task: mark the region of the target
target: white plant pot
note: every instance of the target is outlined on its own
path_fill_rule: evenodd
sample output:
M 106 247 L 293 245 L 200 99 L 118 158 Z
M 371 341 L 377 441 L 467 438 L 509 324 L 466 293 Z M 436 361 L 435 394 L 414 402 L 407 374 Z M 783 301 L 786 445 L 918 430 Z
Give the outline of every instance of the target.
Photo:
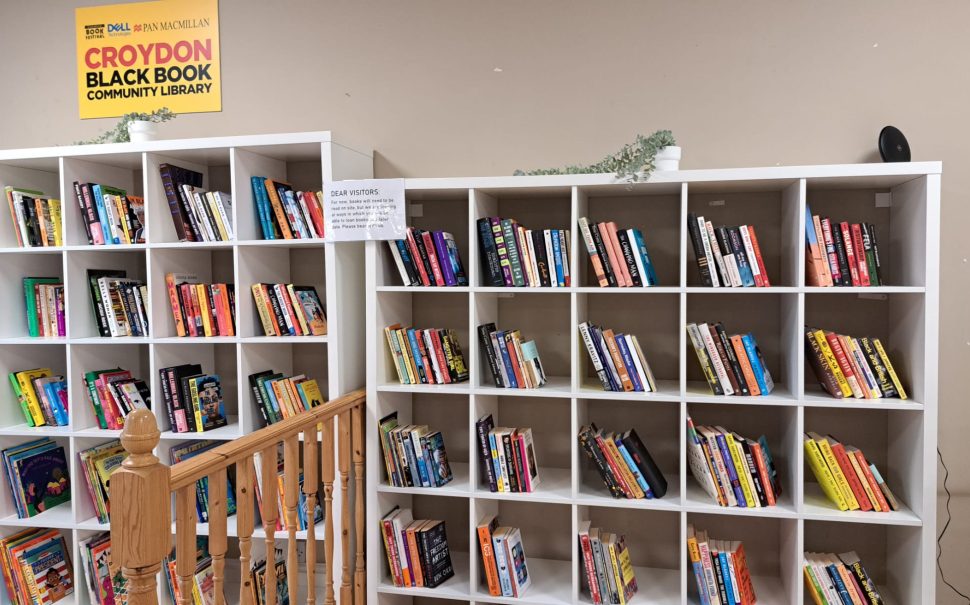
M 128 126 L 130 141 L 137 143 L 141 142 L 152 141 L 157 138 L 157 124 L 149 121 L 137 120 L 129 123 Z
M 670 171 L 679 169 L 679 162 L 681 158 L 681 147 L 677 146 L 667 146 L 660 149 L 656 154 L 654 163 L 656 171 Z

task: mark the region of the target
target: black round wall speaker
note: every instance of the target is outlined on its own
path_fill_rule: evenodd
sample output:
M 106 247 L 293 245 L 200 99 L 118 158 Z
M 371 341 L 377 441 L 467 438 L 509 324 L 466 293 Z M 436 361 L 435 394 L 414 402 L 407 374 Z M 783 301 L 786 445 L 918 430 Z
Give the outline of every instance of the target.
M 900 130 L 893 126 L 885 126 L 880 132 L 878 141 L 879 151 L 884 162 L 908 162 L 911 158 L 911 151 L 907 139 Z

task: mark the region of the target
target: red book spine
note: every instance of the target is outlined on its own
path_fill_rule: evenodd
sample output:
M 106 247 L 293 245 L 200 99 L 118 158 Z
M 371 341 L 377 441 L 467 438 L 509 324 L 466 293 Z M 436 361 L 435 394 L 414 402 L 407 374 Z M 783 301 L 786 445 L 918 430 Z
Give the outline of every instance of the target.
M 776 500 L 770 477 L 763 456 L 763 452 L 760 443 L 755 442 L 750 445 L 752 456 L 755 462 L 759 477 L 763 486 L 769 507 L 776 504 Z
M 423 286 L 428 286 L 432 285 L 424 265 L 413 235 L 413 228 L 408 228 L 406 236 L 406 243 L 413 260 L 414 265 L 416 266 Z
M 196 315 L 195 309 L 192 303 L 191 285 L 187 284 L 181 284 L 179 287 L 184 308 L 185 308 L 185 320 L 187 331 L 190 336 L 198 336 L 196 323 L 195 319 Z
M 518 356 L 512 338 L 506 338 L 506 344 L 512 367 L 518 387 L 521 389 L 527 388 Z
M 446 357 L 443 350 L 443 346 L 438 331 L 433 328 L 430 332 L 434 351 L 433 352 L 437 359 L 439 367 L 441 370 L 443 380 L 445 384 L 451 383 L 451 379 Z
M 838 338 L 834 333 L 828 332 L 825 335 L 828 342 L 834 354 L 841 369 L 847 380 L 855 376 L 851 366 Z
M 847 262 L 850 272 L 852 286 L 859 286 L 861 283 L 852 235 L 848 222 L 843 222 L 839 224 L 842 233 L 843 241 L 847 258 Z
M 871 511 L 873 507 L 846 453 L 844 446 L 833 439 L 829 438 L 832 451 L 842 471 L 845 476 L 854 495 L 859 504 L 861 511 Z
M 749 238 L 758 264 L 763 283 L 762 287 L 770 287 L 770 282 L 756 235 L 754 226 L 748 225 Z
M 633 499 L 633 494 L 630 488 L 627 484 L 618 466 L 619 462 L 614 460 L 605 446 L 602 435 L 596 434 L 594 437 L 597 445 L 606 461 L 617 483 L 628 499 Z
M 300 336 L 302 335 L 302 329 L 296 316 L 287 290 L 285 284 L 274 284 L 274 290 L 280 300 L 281 306 L 281 311 L 288 316 L 294 328 L 295 335 Z
M 851 225 L 852 241 L 858 269 L 860 281 L 860 285 L 865 286 L 871 286 L 870 276 L 867 263 L 860 224 L 856 223 Z
M 865 477 L 879 504 L 881 511 L 886 512 L 892 510 L 888 502 L 882 492 L 870 469 L 868 464 L 861 450 L 855 450 L 851 452 L 847 452 L 847 455 L 854 455 L 862 470 Z
M 843 278 L 838 260 L 838 256 L 835 250 L 835 242 L 832 233 L 832 226 L 830 218 L 827 217 L 820 220 L 823 233 L 824 242 L 828 259 L 828 263 L 833 277 L 834 282 L 840 283 Z
M 401 574 L 401 568 L 396 547 L 396 543 L 394 535 L 393 526 L 391 521 L 383 521 L 383 526 L 389 561 L 394 584 L 399 587 L 404 586 L 403 578 Z
M 445 286 L 446 284 L 440 267 L 439 260 L 437 257 L 435 245 L 431 233 L 427 231 L 422 233 L 422 237 L 432 269 L 435 285 L 440 286 Z
M 599 588 L 598 578 L 595 569 L 593 561 L 593 556 L 590 539 L 588 534 L 583 534 L 580 541 L 583 554 L 583 561 L 590 593 L 591 599 L 594 604 L 599 604 L 603 603 Z

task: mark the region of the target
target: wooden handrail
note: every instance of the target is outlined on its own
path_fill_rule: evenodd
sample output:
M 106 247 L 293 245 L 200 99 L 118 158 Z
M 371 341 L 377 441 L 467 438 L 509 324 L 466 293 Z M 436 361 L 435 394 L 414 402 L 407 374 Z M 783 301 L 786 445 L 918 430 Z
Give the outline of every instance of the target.
M 179 595 L 178 605 L 191 605 L 196 559 L 196 482 L 208 479 L 209 551 L 212 561 L 216 605 L 225 604 L 225 561 L 227 553 L 227 479 L 230 468 L 235 468 L 240 577 L 238 602 L 244 604 L 254 603 L 249 570 L 252 563 L 252 535 L 255 528 L 255 489 L 257 476 L 265 488 L 260 515 L 264 526 L 267 557 L 265 603 L 276 605 L 275 545 L 277 521 L 278 445 L 283 443 L 282 512 L 288 543 L 286 562 L 290 600 L 295 605 L 300 571 L 296 539 L 301 471 L 308 524 L 306 552 L 307 605 L 315 605 L 316 533 L 313 520 L 318 488 L 323 488 L 325 568 L 324 603 L 362 604 L 365 598 L 363 540 L 363 444 L 364 390 L 358 390 L 325 404 L 222 445 L 169 468 L 153 454 L 160 436 L 155 416 L 150 410 L 137 410 L 128 416 L 120 440 L 130 455 L 111 478 L 111 573 L 120 570 L 128 582 L 129 605 L 158 605 L 157 575 L 172 549 L 171 496 L 175 495 L 176 549 L 175 570 Z M 334 513 L 335 461 L 340 478 L 340 550 L 334 549 Z M 350 510 L 352 464 L 356 491 L 354 512 Z M 341 552 L 343 564 L 339 570 L 333 564 L 334 552 Z M 254 455 L 261 455 L 261 468 L 254 468 Z M 335 573 L 340 582 L 339 592 L 334 590 Z M 356 538 L 356 551 L 351 555 L 351 541 Z

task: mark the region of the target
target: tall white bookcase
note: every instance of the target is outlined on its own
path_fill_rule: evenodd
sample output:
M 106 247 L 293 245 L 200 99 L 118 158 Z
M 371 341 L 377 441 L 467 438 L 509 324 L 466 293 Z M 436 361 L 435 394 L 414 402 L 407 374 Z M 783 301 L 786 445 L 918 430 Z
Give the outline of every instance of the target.
M 316 240 L 263 240 L 249 178 L 255 175 L 290 182 L 297 189 L 318 191 L 326 181 L 372 177 L 373 162 L 370 150 L 359 151 L 335 141 L 327 131 L 292 134 L 242 136 L 0 151 L 0 185 L 35 189 L 62 200 L 65 246 L 46 248 L 19 248 L 7 210 L 0 220 L 0 277 L 6 286 L 0 297 L 0 371 L 6 373 L 37 367 L 49 367 L 68 378 L 70 419 L 68 427 L 28 427 L 10 385 L 0 389 L 0 448 L 47 435 L 63 446 L 71 459 L 72 501 L 28 519 L 18 519 L 6 480 L 0 483 L 0 535 L 6 536 L 24 527 L 57 528 L 70 544 L 77 585 L 71 602 L 88 605 L 90 601 L 76 544 L 109 526 L 99 523 L 82 478 L 77 452 L 119 437 L 120 431 L 100 430 L 82 383 L 84 372 L 121 366 L 150 383 L 162 434 L 157 454 L 167 464 L 172 446 L 194 439 L 229 441 L 258 429 L 264 423 L 253 401 L 246 376 L 268 368 L 290 375 L 304 373 L 316 379 L 329 399 L 363 385 L 363 244 L 334 244 Z M 205 189 L 232 193 L 232 216 L 237 240 L 225 242 L 178 242 L 157 165 L 167 162 L 203 173 Z M 229 426 L 203 433 L 172 433 L 162 406 L 158 369 L 184 363 L 201 363 L 204 372 L 221 375 Z M 203 281 L 235 283 L 236 337 L 178 338 L 164 281 L 167 272 L 196 273 Z M 150 303 L 150 336 L 142 338 L 100 338 L 90 300 L 86 269 L 119 269 L 148 283 Z M 146 198 L 145 244 L 90 246 L 74 192 L 73 181 L 108 184 Z M 249 287 L 255 282 L 284 282 L 315 286 L 327 306 L 328 335 L 312 337 L 264 337 Z M 26 276 L 58 276 L 65 280 L 67 338 L 30 338 L 27 334 L 22 278 Z M 240 570 L 227 564 L 227 597 L 235 600 Z M 235 517 L 229 517 L 229 536 L 235 536 Z M 261 556 L 263 546 L 255 539 L 254 556 Z M 169 601 L 167 590 L 159 583 L 163 602 Z M 198 535 L 207 535 L 207 525 L 199 524 Z
M 582 566 L 577 551 L 577 527 L 583 521 L 627 536 L 640 590 L 633 603 L 700 603 L 685 547 L 688 523 L 719 539 L 743 540 L 760 604 L 810 603 L 801 569 L 804 551 L 857 551 L 890 602 L 912 605 L 935 602 L 936 473 L 940 191 L 941 163 L 926 162 L 657 172 L 647 182 L 618 183 L 609 175 L 405 180 L 410 225 L 453 232 L 470 278 L 471 287 L 435 288 L 404 286 L 385 242 L 369 242 L 367 249 L 367 550 L 369 603 L 446 602 L 565 604 L 590 602 L 581 589 Z M 687 415 L 700 424 L 722 425 L 751 437 L 767 435 L 784 489 L 778 506 L 755 509 L 722 508 L 713 503 L 689 475 L 685 452 Z M 487 216 L 514 218 L 527 227 L 571 229 L 572 287 L 561 289 L 483 287 L 475 219 Z M 907 387 L 910 400 L 834 400 L 821 391 L 804 355 L 803 325 L 882 338 Z M 805 285 L 805 204 L 815 213 L 842 221 L 875 223 L 887 286 L 863 288 L 818 288 Z M 804 460 L 802 434 L 813 429 L 859 447 L 881 470 L 905 508 L 893 513 L 840 512 L 826 501 Z M 718 397 L 708 391 L 683 326 L 690 322 L 723 321 L 727 331 L 755 333 L 777 386 L 768 397 Z M 396 588 L 390 579 L 378 520 L 395 505 L 413 508 L 415 518 L 444 519 L 457 576 L 437 588 Z M 669 492 L 662 500 L 613 500 L 576 442 L 579 428 L 590 420 L 609 430 L 636 429 L 669 481 Z M 772 287 L 759 289 L 702 288 L 685 224 L 690 211 L 721 225 L 755 224 Z M 376 421 L 394 410 L 404 423 L 426 424 L 443 432 L 455 479 L 442 488 L 399 488 L 388 485 Z M 472 373 L 467 383 L 438 386 L 399 384 L 382 328 L 393 324 L 456 329 Z M 598 288 L 576 223 L 582 217 L 642 229 L 662 285 L 649 288 Z M 532 427 L 542 483 L 533 494 L 491 494 L 478 469 L 476 419 L 490 412 L 498 426 Z M 576 326 L 585 320 L 638 336 L 661 387 L 657 393 L 604 393 L 594 375 Z M 519 599 L 490 597 L 482 577 L 475 525 L 483 515 L 498 512 L 502 524 L 521 528 L 533 586 Z M 492 321 L 536 341 L 550 383 L 537 390 L 496 389 L 479 348 L 476 326 Z

